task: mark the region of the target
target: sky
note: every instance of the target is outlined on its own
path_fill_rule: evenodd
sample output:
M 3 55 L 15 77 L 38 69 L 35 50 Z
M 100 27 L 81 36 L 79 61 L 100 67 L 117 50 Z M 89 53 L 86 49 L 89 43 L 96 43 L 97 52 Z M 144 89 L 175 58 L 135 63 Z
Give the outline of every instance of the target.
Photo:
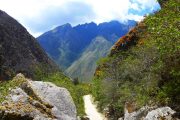
M 107 22 L 113 20 L 117 20 L 121 22 L 124 22 L 128 20 L 134 20 L 138 21 L 142 20 L 144 15 L 147 14 L 152 13 L 160 9 L 160 7 L 156 0 L 0 0 L 0 9 L 6 12 L 11 16 L 21 23 L 32 35 L 36 37 L 43 33 L 63 24 L 69 23 L 73 26 L 80 24 L 92 22 L 92 21 L 98 24 L 98 23 Z

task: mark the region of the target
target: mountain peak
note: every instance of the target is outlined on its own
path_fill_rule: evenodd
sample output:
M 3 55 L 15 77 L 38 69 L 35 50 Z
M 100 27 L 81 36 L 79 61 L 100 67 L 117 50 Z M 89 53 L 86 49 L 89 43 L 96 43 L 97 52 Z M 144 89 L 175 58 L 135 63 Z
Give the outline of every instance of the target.
M 55 28 L 55 29 L 59 30 L 66 29 L 71 29 L 72 27 L 70 23 L 65 23 L 67 24 L 64 24 Z
M 67 23 L 61 26 L 62 27 L 72 27 L 70 23 Z
M 73 28 L 82 28 L 87 27 L 85 28 L 90 27 L 97 27 L 97 24 L 94 22 L 89 22 L 91 23 L 79 24 Z
M 5 12 L 1 10 L 0 9 L 0 14 L 4 14 Z
M 55 33 L 59 33 L 61 31 L 67 31 L 71 29 L 72 29 L 72 28 L 71 24 L 67 23 L 66 24 L 59 26 L 55 28 L 51 31 L 49 32 Z

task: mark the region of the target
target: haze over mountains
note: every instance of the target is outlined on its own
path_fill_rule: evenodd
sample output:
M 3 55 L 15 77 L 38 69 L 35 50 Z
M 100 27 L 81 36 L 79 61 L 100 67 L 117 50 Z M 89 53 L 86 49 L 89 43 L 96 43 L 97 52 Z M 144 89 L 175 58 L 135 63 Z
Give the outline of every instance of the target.
M 66 74 L 73 78 L 77 77 L 81 80 L 86 81 L 90 80 L 93 74 L 96 67 L 96 61 L 100 58 L 106 55 L 111 47 L 118 38 L 122 36 L 128 32 L 128 30 L 136 24 L 136 22 L 130 20 L 125 23 L 121 23 L 117 21 L 105 22 L 98 25 L 97 24 L 93 22 L 75 26 L 73 27 L 68 23 L 61 26 L 57 27 L 54 29 L 43 34 L 37 38 L 42 47 L 43 47 L 48 54 L 59 66 L 61 68 L 65 71 Z M 85 78 L 86 75 L 86 80 Z

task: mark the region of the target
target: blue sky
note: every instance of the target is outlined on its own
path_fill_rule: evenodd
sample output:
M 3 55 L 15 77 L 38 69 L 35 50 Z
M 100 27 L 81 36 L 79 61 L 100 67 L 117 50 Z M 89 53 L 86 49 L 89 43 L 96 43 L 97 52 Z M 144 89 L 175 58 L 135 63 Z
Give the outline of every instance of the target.
M 36 37 L 41 34 L 47 31 L 52 29 L 57 26 L 67 23 L 71 23 L 74 27 L 75 25 L 93 21 L 97 23 L 106 22 L 113 20 L 117 20 L 121 22 L 123 22 L 129 19 L 138 21 L 142 20 L 144 15 L 149 13 L 153 13 L 155 11 L 160 9 L 160 7 L 156 0 L 0 0 L 0 9 L 3 10 L 13 17 L 26 27 L 29 32 L 34 36 Z

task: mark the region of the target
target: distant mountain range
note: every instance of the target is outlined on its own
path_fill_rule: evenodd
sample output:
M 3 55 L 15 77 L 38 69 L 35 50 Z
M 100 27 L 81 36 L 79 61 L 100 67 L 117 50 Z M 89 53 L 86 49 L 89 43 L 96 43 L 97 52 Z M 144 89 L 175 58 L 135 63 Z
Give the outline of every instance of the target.
M 92 76 L 94 71 L 96 67 L 96 61 L 100 58 L 106 55 L 113 44 L 122 36 L 126 34 L 129 30 L 131 27 L 135 26 L 136 22 L 130 20 L 124 23 L 121 23 L 117 21 L 105 22 L 98 25 L 97 24 L 93 22 L 79 25 L 72 27 L 69 23 L 65 24 L 43 34 L 37 38 L 40 44 L 45 50 L 52 59 L 58 64 L 60 68 L 64 70 L 66 74 L 73 78 L 74 78 L 78 77 L 80 80 L 85 81 L 89 81 Z
M 28 33 L 28 32 L 23 26 L 10 16 L 3 11 L 0 10 L 0 81 L 3 80 L 8 80 L 15 76 L 19 72 L 23 73 L 26 77 L 35 79 L 36 81 L 38 78 L 38 76 L 41 72 L 44 76 L 47 73 L 51 73 L 57 71 L 59 71 L 58 66 L 50 59 L 46 53 L 41 47 L 34 37 Z

